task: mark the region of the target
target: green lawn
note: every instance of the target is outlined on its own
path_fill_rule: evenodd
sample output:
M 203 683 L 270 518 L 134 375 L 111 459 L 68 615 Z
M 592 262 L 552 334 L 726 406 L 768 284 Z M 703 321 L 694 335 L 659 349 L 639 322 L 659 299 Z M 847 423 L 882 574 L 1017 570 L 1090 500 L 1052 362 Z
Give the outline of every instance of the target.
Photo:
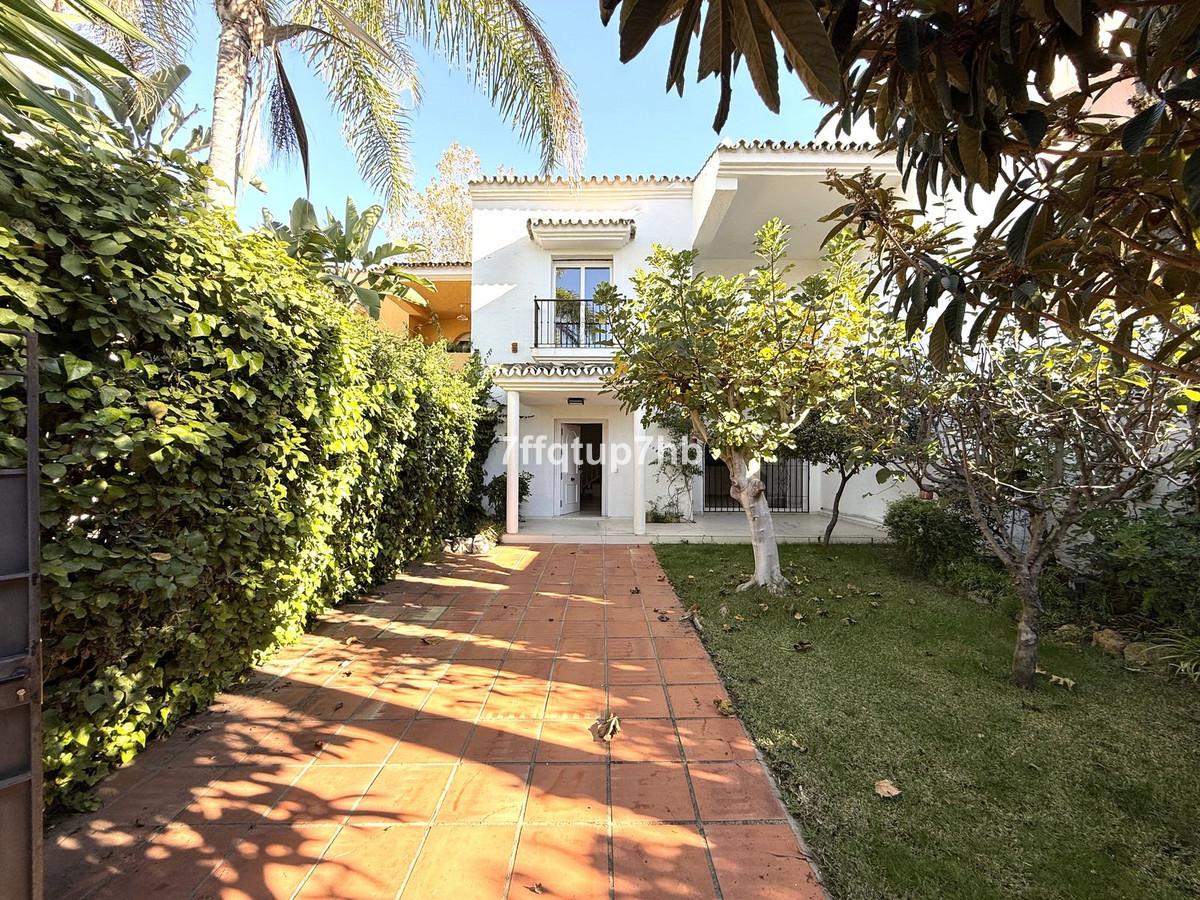
M 749 546 L 657 545 L 659 558 L 685 604 L 700 607 L 705 640 L 743 719 L 778 778 L 835 898 L 1167 898 L 1200 896 L 1200 690 L 1122 668 L 1119 662 L 1089 647 L 1045 645 L 1041 667 L 1077 682 L 1073 690 L 1042 681 L 1033 693 L 1021 692 L 1006 681 L 1014 628 L 1000 613 L 894 569 L 889 548 L 860 546 L 782 548 L 784 566 L 795 587 L 784 597 L 731 589 L 751 571 Z M 878 799 L 872 786 L 887 777 L 903 791 L 893 800 Z M 812 643 L 806 652 L 792 649 L 799 640 Z

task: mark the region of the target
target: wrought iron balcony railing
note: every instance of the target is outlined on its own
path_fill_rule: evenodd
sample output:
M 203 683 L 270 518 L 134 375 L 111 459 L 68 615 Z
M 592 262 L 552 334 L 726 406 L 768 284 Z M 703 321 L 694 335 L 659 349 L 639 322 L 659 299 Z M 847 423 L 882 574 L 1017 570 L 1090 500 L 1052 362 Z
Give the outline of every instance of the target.
M 604 348 L 613 346 L 612 337 L 604 316 L 605 304 L 596 301 L 579 299 L 535 298 L 534 346 L 541 348 Z

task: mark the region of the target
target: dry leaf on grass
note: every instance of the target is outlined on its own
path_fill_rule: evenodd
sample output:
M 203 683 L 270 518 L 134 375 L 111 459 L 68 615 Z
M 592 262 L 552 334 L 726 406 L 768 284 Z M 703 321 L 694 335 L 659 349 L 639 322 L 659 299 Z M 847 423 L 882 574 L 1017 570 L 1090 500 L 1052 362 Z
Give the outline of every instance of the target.
M 874 783 L 874 791 L 879 798 L 888 799 L 895 798 L 901 794 L 901 790 L 889 779 L 882 779 Z
M 1036 674 L 1047 676 L 1051 684 L 1063 686 L 1069 690 L 1073 690 L 1077 683 L 1072 679 L 1065 677 L 1055 675 L 1039 667 L 1035 669 Z

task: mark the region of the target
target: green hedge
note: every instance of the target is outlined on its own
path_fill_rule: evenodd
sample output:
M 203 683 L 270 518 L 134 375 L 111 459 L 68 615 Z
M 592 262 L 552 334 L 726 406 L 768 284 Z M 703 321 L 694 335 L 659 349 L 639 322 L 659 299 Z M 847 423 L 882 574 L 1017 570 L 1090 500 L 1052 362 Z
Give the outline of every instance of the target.
M 211 209 L 202 196 L 200 174 L 187 160 L 132 152 L 97 122 L 86 137 L 63 136 L 62 147 L 28 146 L 0 134 L 0 326 L 34 327 L 43 337 L 43 635 L 45 642 L 45 754 L 47 797 L 53 807 L 80 807 L 97 779 L 229 684 L 269 649 L 298 637 L 310 616 L 344 597 L 393 575 L 405 562 L 442 546 L 478 502 L 472 454 L 481 393 L 476 368 L 468 378 L 452 371 L 445 350 L 399 339 L 339 305 L 271 236 L 241 232 L 227 214 Z M 18 385 L 3 382 L 4 456 L 20 453 Z

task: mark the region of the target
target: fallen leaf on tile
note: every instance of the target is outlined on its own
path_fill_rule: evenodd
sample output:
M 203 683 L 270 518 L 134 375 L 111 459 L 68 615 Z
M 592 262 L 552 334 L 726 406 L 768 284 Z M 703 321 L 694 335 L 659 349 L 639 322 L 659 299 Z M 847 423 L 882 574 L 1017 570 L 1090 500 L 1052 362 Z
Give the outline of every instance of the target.
M 665 614 L 661 614 L 656 618 L 661 622 L 670 622 L 670 616 Z
M 356 636 L 352 635 L 348 637 L 342 642 L 346 645 L 350 645 L 361 642 Z
M 641 592 L 640 587 L 635 586 L 630 588 L 630 594 L 640 594 Z
M 734 716 L 734 710 L 732 703 L 728 699 L 722 698 L 714 698 L 713 703 L 718 713 L 723 716 Z
M 901 790 L 889 779 L 881 779 L 874 784 L 874 792 L 881 798 L 886 799 L 895 798 L 901 794 Z
M 442 639 L 440 637 L 432 636 L 421 637 L 421 643 L 428 645 L 434 645 L 440 643 Z
M 620 732 L 621 728 L 619 718 L 614 715 L 606 719 L 601 719 L 597 725 L 597 734 L 600 740 L 607 742 L 611 742 L 614 737 Z

